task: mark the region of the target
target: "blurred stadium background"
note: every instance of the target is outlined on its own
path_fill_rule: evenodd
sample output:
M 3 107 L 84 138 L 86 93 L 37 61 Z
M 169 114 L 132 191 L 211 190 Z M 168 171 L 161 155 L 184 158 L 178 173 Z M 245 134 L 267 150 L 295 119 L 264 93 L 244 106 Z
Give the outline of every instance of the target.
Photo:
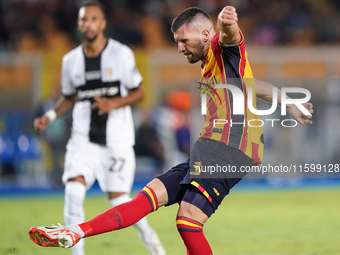
M 198 6 L 208 12 L 215 21 L 220 10 L 227 4 L 235 5 L 239 15 L 239 25 L 245 36 L 249 60 L 256 78 L 269 79 L 275 84 L 304 87 L 311 91 L 315 112 L 313 118 L 314 124 L 304 129 L 265 128 L 265 163 L 327 164 L 339 163 L 340 153 L 340 80 L 340 2 L 336 0 L 287 0 L 283 1 L 269 0 L 116 0 L 101 0 L 107 11 L 108 26 L 105 34 L 130 46 L 135 53 L 137 65 L 144 78 L 143 85 L 147 92 L 145 100 L 134 107 L 136 139 L 137 168 L 135 190 L 141 187 L 156 174 L 163 172 L 173 165 L 186 159 L 190 150 L 189 113 L 189 90 L 190 78 L 199 77 L 199 64 L 188 65 L 183 56 L 179 54 L 170 30 L 172 19 L 188 6 Z M 52 107 L 60 95 L 60 77 L 62 56 L 82 42 L 76 26 L 78 6 L 83 0 L 0 0 L 0 204 L 5 205 L 9 198 L 25 196 L 29 201 L 39 194 L 62 194 L 63 187 L 61 181 L 65 148 L 70 132 L 70 115 L 64 116 L 52 124 L 44 134 L 40 135 L 33 130 L 33 119 Z M 335 178 L 312 179 L 305 175 L 300 178 L 278 179 L 266 174 L 262 179 L 244 180 L 236 190 L 245 190 L 250 193 L 256 189 L 267 189 L 271 192 L 281 188 L 331 188 L 337 190 L 332 196 L 339 196 L 340 182 Z M 301 254 L 289 253 L 255 253 L 260 254 Z M 321 252 L 316 254 L 336 254 L 340 253 Z M 15 253 L 3 250 L 5 255 Z M 91 191 L 99 192 L 96 185 Z

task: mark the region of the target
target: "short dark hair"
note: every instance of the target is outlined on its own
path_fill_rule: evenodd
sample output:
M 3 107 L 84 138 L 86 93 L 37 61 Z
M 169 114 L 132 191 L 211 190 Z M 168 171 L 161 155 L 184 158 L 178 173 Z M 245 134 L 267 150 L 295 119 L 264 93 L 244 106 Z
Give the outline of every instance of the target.
M 105 18 L 105 14 L 106 12 L 105 7 L 100 1 L 96 0 L 88 0 L 84 1 L 80 6 L 79 9 L 83 7 L 94 6 L 98 6 L 101 10 L 103 13 Z
M 173 33 L 176 32 L 179 28 L 185 24 L 190 24 L 196 17 L 200 15 L 207 19 L 211 21 L 211 19 L 209 15 L 201 9 L 197 7 L 190 7 L 186 9 L 174 19 L 171 26 L 171 30 Z

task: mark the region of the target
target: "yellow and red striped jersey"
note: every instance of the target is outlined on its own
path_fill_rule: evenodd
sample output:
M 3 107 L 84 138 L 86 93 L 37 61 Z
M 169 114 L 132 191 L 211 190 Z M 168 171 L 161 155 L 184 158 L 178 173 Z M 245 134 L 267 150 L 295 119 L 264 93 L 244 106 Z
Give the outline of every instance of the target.
M 229 146 L 239 149 L 253 160 L 253 165 L 258 165 L 262 163 L 263 155 L 263 131 L 262 127 L 252 127 L 248 125 L 248 120 L 260 120 L 260 117 L 250 112 L 247 106 L 248 98 L 248 88 L 251 87 L 253 91 L 252 96 L 254 107 L 256 107 L 256 93 L 252 71 L 249 64 L 244 44 L 244 37 L 240 31 L 242 38 L 241 42 L 236 45 L 221 45 L 219 41 L 220 33 L 218 33 L 214 36 L 202 62 L 201 69 L 201 85 L 206 84 L 217 93 L 212 93 L 214 99 L 207 95 L 207 112 L 205 116 L 205 123 L 200 134 L 200 138 L 206 138 L 222 142 Z M 244 115 L 233 115 L 233 94 L 227 89 L 215 88 L 215 84 L 227 84 L 236 85 L 243 93 L 245 105 Z M 228 120 L 224 122 L 213 123 L 217 119 Z M 251 126 L 261 126 L 258 123 Z M 204 92 L 204 90 L 200 90 L 200 93 Z

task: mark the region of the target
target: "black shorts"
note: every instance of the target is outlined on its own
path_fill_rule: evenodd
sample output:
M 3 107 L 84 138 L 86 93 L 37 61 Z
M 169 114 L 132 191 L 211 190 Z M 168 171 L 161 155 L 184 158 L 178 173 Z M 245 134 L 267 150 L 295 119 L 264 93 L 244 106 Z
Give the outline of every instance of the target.
M 231 188 L 237 184 L 246 174 L 239 171 L 242 166 L 252 166 L 252 161 L 249 157 L 239 150 L 226 145 L 224 143 L 208 139 L 201 139 L 196 141 L 191 151 L 190 158 L 185 162 L 174 167 L 167 172 L 157 177 L 166 187 L 168 195 L 168 205 L 181 202 L 188 189 L 201 193 L 208 201 L 212 208 L 212 213 L 205 212 L 209 217 L 218 207 L 226 195 L 230 192 Z M 206 205 L 199 206 L 196 204 L 194 205 L 203 210 Z M 190 203 L 187 198 L 185 201 Z M 234 171 L 226 171 L 231 169 Z

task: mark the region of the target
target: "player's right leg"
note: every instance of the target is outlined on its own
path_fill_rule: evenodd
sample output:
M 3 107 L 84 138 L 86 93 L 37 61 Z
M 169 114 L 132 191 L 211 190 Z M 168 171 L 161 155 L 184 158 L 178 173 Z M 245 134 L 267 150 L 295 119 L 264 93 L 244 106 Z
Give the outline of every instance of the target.
M 203 231 L 204 223 L 206 222 L 213 212 L 213 209 L 209 201 L 197 190 L 187 189 L 179 208 L 177 216 L 176 221 L 177 228 L 182 239 L 187 249 L 187 255 L 211 255 L 213 254 L 209 243 L 205 237 Z M 190 201 L 186 202 L 185 200 Z
M 87 222 L 78 225 L 81 229 L 83 233 L 79 233 L 81 237 L 86 237 L 100 234 L 124 228 L 131 226 L 150 213 L 157 210 L 161 206 L 166 204 L 168 195 L 165 187 L 159 179 L 155 178 L 145 187 L 129 202 L 121 204 L 99 215 L 93 219 Z M 71 229 L 73 226 L 70 226 Z
M 83 176 L 78 176 L 74 178 L 70 178 L 65 184 L 64 205 L 64 219 L 65 225 L 77 224 L 85 221 L 85 214 L 84 210 L 83 205 L 85 199 L 86 191 L 86 187 L 85 180 Z M 85 245 L 84 240 L 80 240 L 77 246 L 72 248 L 72 255 L 85 255 L 84 247 Z
M 87 189 L 91 187 L 95 181 L 95 174 L 96 170 L 100 164 L 101 146 L 93 143 L 89 142 L 87 138 L 73 133 L 68 142 L 66 149 L 64 173 L 63 172 L 62 180 L 65 185 L 64 221 L 65 225 L 78 224 L 85 221 L 85 214 L 83 206 Z M 85 245 L 84 240 L 81 240 L 76 246 L 72 248 L 72 255 L 85 255 L 84 246 Z

